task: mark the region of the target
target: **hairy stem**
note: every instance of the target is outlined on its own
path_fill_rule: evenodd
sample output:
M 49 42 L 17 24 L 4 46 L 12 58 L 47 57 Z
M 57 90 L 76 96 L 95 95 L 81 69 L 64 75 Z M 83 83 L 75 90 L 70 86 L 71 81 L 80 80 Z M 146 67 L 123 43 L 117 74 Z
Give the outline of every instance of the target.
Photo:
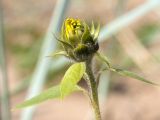
M 91 61 L 93 60 L 89 59 L 91 60 L 88 60 L 85 62 L 86 66 L 86 80 L 89 87 L 89 91 L 91 103 L 92 106 L 94 111 L 96 120 L 101 120 L 101 116 L 99 106 L 98 93 L 97 88 L 97 84 L 92 70 Z

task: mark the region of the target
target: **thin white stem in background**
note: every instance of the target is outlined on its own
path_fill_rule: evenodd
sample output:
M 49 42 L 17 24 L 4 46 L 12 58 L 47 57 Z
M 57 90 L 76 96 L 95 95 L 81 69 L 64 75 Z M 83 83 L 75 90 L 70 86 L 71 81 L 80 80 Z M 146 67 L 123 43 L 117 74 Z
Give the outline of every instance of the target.
M 42 89 L 48 72 L 50 68 L 52 62 L 54 65 L 54 63 L 53 59 L 47 59 L 46 56 L 47 56 L 52 53 L 52 52 L 56 50 L 57 44 L 57 40 L 53 37 L 53 33 L 57 33 L 63 21 L 64 16 L 69 0 L 57 0 L 57 4 L 52 16 L 50 24 L 46 35 L 44 39 L 44 42 L 42 46 L 38 62 L 32 78 L 30 86 L 27 97 L 27 99 L 32 97 L 36 95 L 41 92 Z M 35 107 L 30 107 L 32 108 L 26 108 L 22 113 L 21 120 L 32 120 L 33 112 L 34 114 Z

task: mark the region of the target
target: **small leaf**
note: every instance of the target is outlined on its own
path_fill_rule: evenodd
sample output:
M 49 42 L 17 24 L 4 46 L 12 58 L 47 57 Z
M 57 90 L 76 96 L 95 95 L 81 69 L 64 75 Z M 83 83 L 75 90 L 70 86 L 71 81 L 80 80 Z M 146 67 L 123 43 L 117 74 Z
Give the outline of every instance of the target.
M 107 66 L 107 68 L 110 68 L 111 66 L 109 61 L 107 57 L 98 52 L 96 54 L 99 59 L 104 62 Z
M 154 85 L 158 85 L 159 87 L 159 85 L 144 78 L 138 75 L 137 74 L 126 70 L 114 68 L 110 68 L 110 70 L 119 74 L 123 76 L 127 76 L 133 78 L 144 82 L 147 83 Z
M 61 98 L 60 87 L 59 85 L 52 87 L 48 89 L 36 96 L 28 100 L 24 101 L 24 102 L 17 105 L 16 108 L 23 108 L 35 105 L 50 99 Z M 83 88 L 82 88 L 79 86 L 75 85 L 71 92 L 70 93 L 74 91 L 84 91 Z
M 61 97 L 63 98 L 72 92 L 76 84 L 80 81 L 82 77 L 85 72 L 85 65 L 82 61 L 81 63 L 76 63 L 71 66 L 66 72 L 61 82 L 60 86 L 61 88 L 60 87 L 61 91 Z
M 58 55 L 63 55 L 61 56 L 69 57 L 67 53 L 64 51 L 61 51 L 53 53 L 50 55 L 46 57 L 54 57 Z

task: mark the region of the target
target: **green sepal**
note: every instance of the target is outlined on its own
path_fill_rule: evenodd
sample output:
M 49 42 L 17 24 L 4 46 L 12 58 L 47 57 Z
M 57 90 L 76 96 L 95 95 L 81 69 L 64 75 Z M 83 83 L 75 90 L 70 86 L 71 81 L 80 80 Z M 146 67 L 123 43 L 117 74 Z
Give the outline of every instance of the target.
M 84 44 L 78 44 L 78 46 L 74 49 L 74 53 L 81 55 L 82 54 L 88 54 L 89 50 L 88 52 L 88 47 Z
M 62 40 L 57 40 L 60 42 L 61 42 L 65 49 L 66 48 L 73 49 L 72 45 L 67 42 L 66 42 Z
M 61 39 L 66 40 L 67 38 L 65 34 L 65 30 L 64 32 L 65 28 L 64 21 L 61 28 Z
M 89 29 L 88 25 L 84 22 L 84 32 L 81 39 L 83 41 L 81 42 L 85 44 L 88 43 L 93 43 L 93 41 L 94 43 L 93 38 L 89 30 Z
M 69 56 L 66 52 L 67 51 L 61 51 L 53 53 L 50 55 L 46 57 L 53 57 L 61 55 L 66 57 L 70 57 Z
M 91 28 L 90 32 L 93 37 L 94 35 L 95 29 L 93 21 L 92 20 Z
M 99 35 L 100 29 L 100 25 L 99 23 L 94 33 L 94 41 L 97 41 Z

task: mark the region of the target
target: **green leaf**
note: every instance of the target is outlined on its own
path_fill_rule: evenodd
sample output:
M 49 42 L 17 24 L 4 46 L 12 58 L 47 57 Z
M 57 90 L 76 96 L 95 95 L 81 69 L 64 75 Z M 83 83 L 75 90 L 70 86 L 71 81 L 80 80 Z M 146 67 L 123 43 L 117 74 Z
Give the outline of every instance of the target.
M 76 63 L 71 66 L 70 67 L 66 72 L 61 82 L 60 86 L 61 88 L 60 87 L 61 91 L 61 98 L 63 98 L 72 92 L 76 85 L 81 79 L 82 78 L 84 73 L 85 73 L 85 64 L 82 62 L 78 63 Z
M 137 74 L 126 70 L 114 68 L 110 68 L 110 70 L 119 74 L 123 76 L 127 76 L 133 78 L 144 82 L 147 83 L 154 85 L 158 85 L 159 87 L 159 85 L 142 77 L 138 75 Z
M 52 87 L 48 89 L 36 96 L 28 100 L 24 101 L 24 102 L 17 105 L 16 108 L 23 108 L 35 105 L 50 99 L 61 98 L 60 85 L 59 85 Z M 75 85 L 73 89 L 71 89 L 73 90 L 69 92 L 72 93 L 70 92 L 76 91 L 84 91 L 83 88 L 79 87 L 80 86 Z
M 56 86 L 55 86 L 51 88 L 50 88 L 47 90 L 46 90 L 38 95 L 28 100 L 27 100 L 20 104 L 15 107 L 17 108 L 22 108 L 30 106 L 41 103 L 41 102 L 51 99 L 56 98 L 60 98 L 60 86 L 58 85 Z
M 111 66 L 109 61 L 107 57 L 98 52 L 96 54 L 99 59 L 107 65 L 107 68 L 110 68 Z

